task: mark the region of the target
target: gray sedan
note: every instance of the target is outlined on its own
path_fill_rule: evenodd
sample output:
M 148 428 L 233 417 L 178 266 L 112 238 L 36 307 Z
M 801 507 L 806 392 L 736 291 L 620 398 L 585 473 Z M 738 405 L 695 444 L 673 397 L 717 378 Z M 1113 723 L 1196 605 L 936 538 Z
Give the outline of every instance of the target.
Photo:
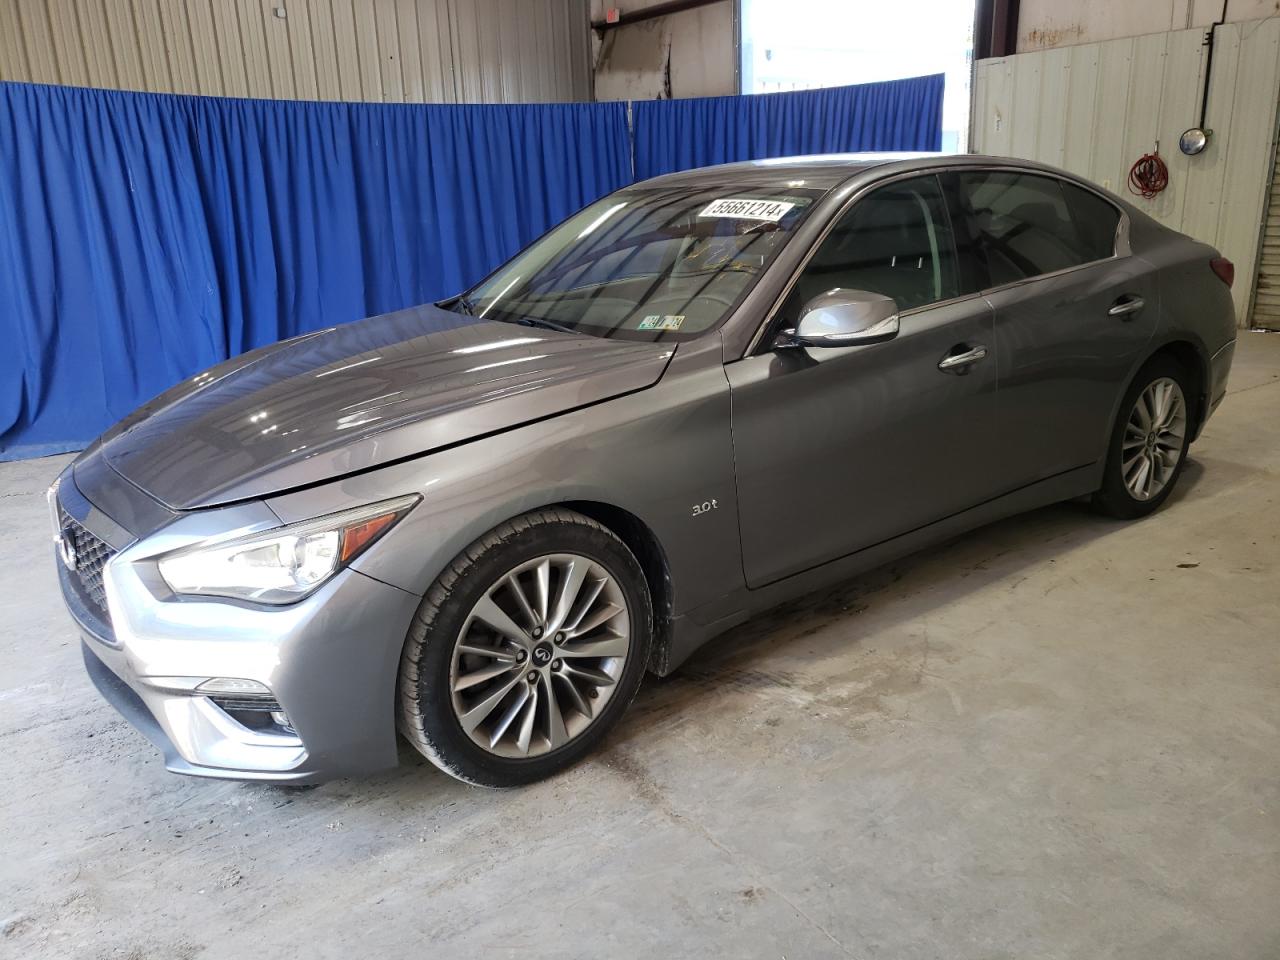
M 97 688 L 163 752 L 168 769 L 184 774 L 300 783 L 395 765 L 398 733 L 448 773 L 476 784 L 515 785 L 550 775 L 588 753 L 620 718 L 646 671 L 670 674 L 704 641 L 765 608 L 1000 517 L 1087 495 L 1101 512 L 1131 520 L 1159 508 L 1176 485 L 1190 445 L 1224 394 L 1235 338 L 1230 261 L 1086 182 L 1048 167 L 991 158 L 854 156 L 762 161 L 678 173 L 630 186 L 572 216 L 463 296 L 295 338 L 230 360 L 160 395 L 95 441 L 49 490 L 62 590 L 83 638 L 84 661 Z

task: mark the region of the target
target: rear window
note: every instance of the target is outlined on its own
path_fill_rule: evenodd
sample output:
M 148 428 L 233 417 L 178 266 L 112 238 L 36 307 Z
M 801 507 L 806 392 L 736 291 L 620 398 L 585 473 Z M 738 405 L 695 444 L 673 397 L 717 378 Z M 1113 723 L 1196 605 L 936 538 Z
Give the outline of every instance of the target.
M 978 254 L 985 264 L 993 287 L 1111 257 L 1119 214 L 1106 201 L 1080 188 L 1051 177 L 1007 172 L 978 171 L 961 173 L 961 188 Z

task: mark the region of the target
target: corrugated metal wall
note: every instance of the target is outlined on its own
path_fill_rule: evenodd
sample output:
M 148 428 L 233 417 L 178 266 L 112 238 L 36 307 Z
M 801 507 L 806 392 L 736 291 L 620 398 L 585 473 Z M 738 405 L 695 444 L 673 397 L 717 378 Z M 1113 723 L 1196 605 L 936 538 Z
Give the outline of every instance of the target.
M 1196 29 L 1061 48 L 978 62 L 975 69 L 972 144 L 975 152 L 1032 159 L 1057 165 L 1127 196 L 1127 177 L 1131 164 L 1158 144 L 1170 171 L 1170 187 L 1152 201 L 1129 197 L 1159 221 L 1214 245 L 1237 264 L 1237 281 L 1233 289 L 1239 320 L 1245 324 L 1258 261 L 1258 242 L 1275 142 L 1280 88 L 1280 17 L 1232 24 L 1218 28 L 1206 125 L 1215 132 L 1205 152 L 1195 158 L 1182 155 L 1177 146 L 1180 133 L 1198 122 L 1204 53 L 1203 30 Z
M 593 99 L 588 0 L 0 0 L 0 79 L 150 91 L 271 98 L 407 102 L 525 102 Z

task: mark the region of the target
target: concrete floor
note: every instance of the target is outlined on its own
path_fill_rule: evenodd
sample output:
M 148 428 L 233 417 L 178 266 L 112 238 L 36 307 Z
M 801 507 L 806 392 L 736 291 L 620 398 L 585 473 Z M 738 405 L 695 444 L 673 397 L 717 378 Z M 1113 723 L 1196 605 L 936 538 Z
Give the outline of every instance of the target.
M 25 958 L 327 956 L 1071 958 L 1276 958 L 1280 950 L 1280 335 L 1242 337 L 1229 397 L 1196 448 L 1176 497 L 1157 516 L 1131 526 L 1105 521 L 1070 503 L 990 527 L 845 587 L 783 608 L 717 641 L 671 680 L 650 682 L 602 753 L 562 777 L 516 793 L 474 790 L 441 775 L 406 749 L 403 768 L 374 779 L 299 790 L 189 780 L 166 774 L 153 750 L 92 692 L 55 588 L 42 491 L 67 458 L 0 465 L 0 693 L 0 955 Z

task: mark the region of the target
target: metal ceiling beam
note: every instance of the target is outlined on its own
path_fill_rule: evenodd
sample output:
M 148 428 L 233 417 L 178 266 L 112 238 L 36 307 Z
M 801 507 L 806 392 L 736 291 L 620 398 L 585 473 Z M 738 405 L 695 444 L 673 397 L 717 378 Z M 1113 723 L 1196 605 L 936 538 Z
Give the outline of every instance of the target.
M 732 2 L 732 0 L 670 0 L 647 7 L 629 12 L 621 12 L 618 20 L 612 23 L 602 20 L 590 22 L 594 30 L 605 31 L 667 15 L 724 2 Z

